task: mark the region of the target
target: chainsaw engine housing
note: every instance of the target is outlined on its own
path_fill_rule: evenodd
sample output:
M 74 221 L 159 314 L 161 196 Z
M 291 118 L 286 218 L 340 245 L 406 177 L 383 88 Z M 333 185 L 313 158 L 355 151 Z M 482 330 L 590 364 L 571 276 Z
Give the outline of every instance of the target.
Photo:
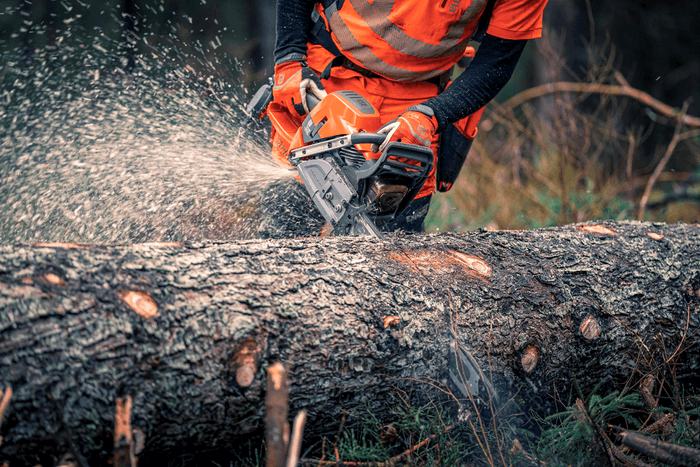
M 311 110 L 302 125 L 304 143 L 314 143 L 329 138 L 363 132 L 374 133 L 381 127 L 381 119 L 379 114 L 365 98 L 352 91 L 338 91 L 329 94 L 317 105 Z

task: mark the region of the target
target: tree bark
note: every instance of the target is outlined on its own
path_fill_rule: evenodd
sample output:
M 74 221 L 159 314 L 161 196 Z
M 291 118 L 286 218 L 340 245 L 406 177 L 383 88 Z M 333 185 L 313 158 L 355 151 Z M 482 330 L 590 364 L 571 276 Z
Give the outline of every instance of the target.
M 146 452 L 172 452 L 185 444 L 193 450 L 235 445 L 238 438 L 264 427 L 265 370 L 276 360 L 289 369 L 291 414 L 308 409 L 306 435 L 333 432 L 344 411 L 367 406 L 381 418 L 389 416 L 391 395 L 402 389 L 415 399 L 443 397 L 445 388 L 461 399 L 449 379 L 455 336 L 492 384 L 501 405 L 514 396 L 524 410 L 552 411 L 555 398 L 567 399 L 573 376 L 585 392 L 607 377 L 612 385 L 636 384 L 643 375 L 671 369 L 679 380 L 698 373 L 700 358 L 697 342 L 700 318 L 700 226 L 604 222 L 530 231 L 483 231 L 461 234 L 399 235 L 380 242 L 357 238 L 319 238 L 231 243 L 103 245 L 53 244 L 0 247 L 0 388 L 11 386 L 14 392 L 1 432 L 0 460 L 7 458 L 35 462 L 34 453 L 72 443 L 87 459 L 102 461 L 111 455 L 116 398 L 132 397 L 132 426 L 146 434 Z

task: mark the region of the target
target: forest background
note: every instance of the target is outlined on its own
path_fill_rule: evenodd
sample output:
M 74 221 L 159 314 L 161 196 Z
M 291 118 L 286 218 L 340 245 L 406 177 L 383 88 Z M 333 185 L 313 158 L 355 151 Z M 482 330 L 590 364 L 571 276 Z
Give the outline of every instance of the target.
M 700 38 L 695 27 L 700 10 L 698 2 L 625 0 L 617 3 L 598 0 L 550 0 L 545 13 L 545 38 L 530 42 L 513 78 L 484 117 L 477 142 L 453 191 L 433 198 L 428 230 L 471 230 L 479 228 L 532 228 L 601 218 L 696 222 L 700 221 L 700 141 L 693 127 L 677 126 L 673 112 L 700 115 Z M 194 71 L 191 76 L 213 74 L 228 82 L 237 113 L 259 85 L 272 73 L 272 54 L 275 36 L 275 1 L 131 0 L 94 2 L 78 0 L 7 0 L 0 2 L 0 47 L 3 53 L 3 78 L 9 67 L 27 69 L 30 78 L 42 56 L 72 41 L 89 46 L 94 37 L 101 41 L 97 49 L 119 58 L 114 65 L 130 72 L 143 68 L 153 50 L 178 50 L 172 66 Z M 585 92 L 524 94 L 509 102 L 517 93 L 544 84 L 565 81 L 635 89 L 676 109 L 666 115 L 658 107 L 609 89 L 602 93 L 592 88 L 581 88 Z

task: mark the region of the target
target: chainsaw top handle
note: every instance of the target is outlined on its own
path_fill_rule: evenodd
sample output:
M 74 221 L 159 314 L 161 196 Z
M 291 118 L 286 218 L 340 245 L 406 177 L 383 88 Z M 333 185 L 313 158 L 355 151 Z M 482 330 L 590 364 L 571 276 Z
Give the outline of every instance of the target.
M 356 180 L 368 178 L 374 175 L 383 168 L 393 169 L 393 173 L 398 171 L 405 175 L 407 171 L 417 173 L 413 174 L 418 178 L 429 173 L 432 167 L 433 159 L 432 149 L 422 146 L 397 142 L 393 142 L 388 144 L 384 151 L 378 159 L 369 159 L 361 166 L 353 170 Z M 324 156 L 336 153 L 339 149 L 360 144 L 373 144 L 380 145 L 386 138 L 386 134 L 374 133 L 366 133 L 362 132 L 338 137 L 293 150 L 288 157 L 290 162 L 294 167 L 303 160 L 312 157 Z

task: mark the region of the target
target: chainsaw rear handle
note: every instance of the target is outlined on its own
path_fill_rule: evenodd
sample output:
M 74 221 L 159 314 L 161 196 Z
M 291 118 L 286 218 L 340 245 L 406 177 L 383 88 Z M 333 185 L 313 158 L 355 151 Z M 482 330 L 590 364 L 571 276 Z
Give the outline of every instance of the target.
M 307 92 L 306 97 L 306 101 L 309 111 L 314 110 L 312 109 L 321 102 L 316 96 L 311 93 Z
M 246 116 L 244 121 L 244 125 L 247 126 L 257 118 L 261 118 L 267 107 L 273 100 L 273 78 L 269 77 L 267 83 L 261 86 L 252 97 L 245 110 Z M 321 102 L 314 94 L 306 93 L 306 100 L 309 111 Z
M 246 107 L 245 114 L 246 112 L 246 117 L 244 121 L 244 125 L 247 126 L 257 118 L 261 118 L 267 107 L 273 99 L 273 79 L 269 78 L 267 83 L 261 86 L 256 92 Z

